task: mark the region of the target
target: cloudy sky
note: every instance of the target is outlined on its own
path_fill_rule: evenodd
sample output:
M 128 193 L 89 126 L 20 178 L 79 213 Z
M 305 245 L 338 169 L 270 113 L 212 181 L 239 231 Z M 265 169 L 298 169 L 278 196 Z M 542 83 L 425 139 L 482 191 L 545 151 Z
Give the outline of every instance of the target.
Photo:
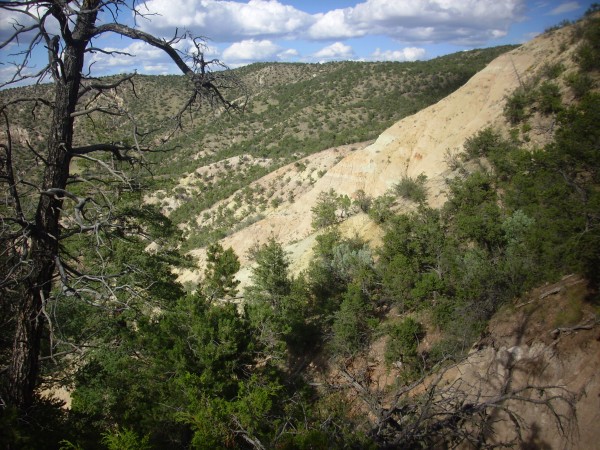
M 348 0 L 146 0 L 141 6 L 141 12 L 148 12 L 148 20 L 139 17 L 135 23 L 130 15 L 122 15 L 121 19 L 130 25 L 162 37 L 171 38 L 176 29 L 207 37 L 206 55 L 219 59 L 232 68 L 258 61 L 305 62 L 323 62 L 335 60 L 393 61 L 410 61 L 428 59 L 441 55 L 467 49 L 525 42 L 545 29 L 562 21 L 580 18 L 592 1 L 526 0 L 366 0 L 361 2 Z M 93 44 L 112 50 L 120 50 L 136 56 L 113 56 L 97 53 L 90 59 L 97 74 L 103 74 L 134 71 L 156 74 L 176 73 L 176 69 L 160 52 L 144 44 L 108 35 Z M 5 15 L 0 22 L 0 33 L 4 36 L 11 19 Z M 181 49 L 185 49 L 185 43 L 180 43 Z M 5 64 L 0 71 L 9 69 Z

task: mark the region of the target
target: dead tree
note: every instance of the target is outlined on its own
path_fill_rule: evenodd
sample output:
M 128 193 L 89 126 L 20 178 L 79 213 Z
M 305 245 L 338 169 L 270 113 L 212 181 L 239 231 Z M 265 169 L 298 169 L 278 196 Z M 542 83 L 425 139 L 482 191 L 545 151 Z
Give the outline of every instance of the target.
M 510 374 L 497 386 L 484 378 L 464 379 L 448 376 L 450 370 L 460 364 L 439 365 L 415 381 L 386 394 L 371 385 L 369 377 L 362 373 L 352 373 L 344 368 L 338 368 L 341 378 L 346 381 L 345 388 L 349 390 L 368 414 L 368 434 L 380 448 L 404 448 L 408 449 L 427 448 L 507 448 L 525 444 L 530 425 L 520 414 L 520 408 L 527 405 L 534 406 L 541 414 L 545 414 L 554 421 L 554 426 L 559 436 L 568 439 L 573 435 L 576 418 L 575 396 L 563 386 L 522 383 L 518 386 L 512 386 L 512 378 Z M 508 423 L 514 434 L 506 439 L 496 437 L 494 427 L 501 422 Z
M 3 389 L 1 402 L 24 411 L 31 406 L 39 376 L 40 349 L 46 320 L 45 309 L 47 303 L 57 291 L 67 295 L 82 295 L 87 281 L 106 286 L 108 295 L 116 282 L 91 275 L 70 264 L 63 258 L 61 242 L 76 233 L 94 233 L 116 226 L 108 208 L 98 206 L 102 203 L 92 196 L 82 196 L 69 187 L 71 162 L 77 158 L 87 159 L 121 182 L 131 181 L 109 161 L 138 162 L 144 152 L 161 143 L 157 133 L 145 133 L 131 120 L 131 139 L 126 142 L 86 142 L 85 137 L 77 136 L 80 129 L 74 126 L 77 120 L 104 115 L 130 121 L 131 116 L 123 105 L 111 100 L 111 93 L 134 80 L 135 74 L 108 79 L 93 78 L 89 58 L 93 53 L 118 54 L 95 46 L 103 35 L 114 34 L 147 44 L 163 51 L 187 78 L 191 93 L 173 119 L 173 130 L 181 126 L 185 113 L 207 102 L 226 109 L 235 108 L 236 104 L 226 99 L 221 92 L 233 86 L 233 79 L 227 70 L 211 70 L 220 62 L 204 60 L 202 41 L 187 34 L 176 34 L 172 40 L 161 39 L 120 21 L 126 15 L 139 18 L 144 12 L 139 9 L 136 1 L 114 0 L 16 0 L 1 2 L 1 12 L 12 19 L 13 32 L 0 45 L 0 49 L 15 48 L 12 55 L 13 77 L 0 87 L 51 80 L 51 87 L 39 86 L 39 91 L 50 95 L 14 96 L 0 105 L 3 133 L 1 145 L 0 179 L 5 191 L 0 217 L 0 295 L 5 302 L 10 297 L 15 303 L 13 344 L 7 363 L 2 362 Z M 50 112 L 43 142 L 20 142 L 17 157 L 12 112 L 15 106 L 28 108 L 34 114 L 44 107 Z M 15 160 L 22 157 L 27 151 L 39 168 L 39 178 L 27 179 L 27 171 L 18 172 Z M 30 66 L 34 54 L 45 48 L 48 63 L 34 73 Z M 176 50 L 176 44 L 185 40 L 190 43 L 190 52 Z M 168 131 L 160 134 L 162 141 L 171 136 Z M 94 295 L 103 295 L 96 286 Z

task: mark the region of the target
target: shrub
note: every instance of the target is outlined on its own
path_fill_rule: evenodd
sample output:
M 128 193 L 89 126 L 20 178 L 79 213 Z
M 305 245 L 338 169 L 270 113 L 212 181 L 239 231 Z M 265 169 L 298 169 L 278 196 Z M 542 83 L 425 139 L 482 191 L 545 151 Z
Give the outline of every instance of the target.
M 523 86 L 515 90 L 512 94 L 506 98 L 506 102 L 504 108 L 504 115 L 507 121 L 513 125 L 515 125 L 526 119 L 527 115 L 526 109 L 532 102 L 529 94 Z
M 368 300 L 359 286 L 355 284 L 350 284 L 345 294 L 339 310 L 336 314 L 333 326 L 333 338 L 331 343 L 334 353 L 349 357 L 358 351 L 368 342 L 370 331 L 368 318 L 371 312 Z
M 562 100 L 559 87 L 555 84 L 550 82 L 544 82 L 539 88 L 537 97 L 537 101 L 541 112 L 544 114 L 550 114 L 559 112 L 562 108 Z
M 150 449 L 149 436 L 145 436 L 141 438 L 133 431 L 129 429 L 123 429 L 108 433 L 108 432 L 103 435 L 102 443 L 110 450 L 145 450 Z
M 576 98 L 581 98 L 589 92 L 593 86 L 593 80 L 585 73 L 578 72 L 569 74 L 566 78 L 566 83 L 572 90 Z
M 393 206 L 395 200 L 391 195 L 385 194 L 384 196 L 378 197 L 374 199 L 369 210 L 369 216 L 374 222 L 378 224 L 382 224 L 386 222 L 389 218 L 393 216 L 392 206 Z
M 368 213 L 371 207 L 373 201 L 372 197 L 366 194 L 364 190 L 360 189 L 355 193 L 355 197 L 354 204 L 359 210 L 365 213 Z
M 497 148 L 501 141 L 501 135 L 489 127 L 482 130 L 465 140 L 464 147 L 465 152 L 468 159 L 473 159 L 481 157 L 489 157 Z
M 586 21 L 583 36 L 584 42 L 581 43 L 574 56 L 575 61 L 583 71 L 590 71 L 600 69 L 600 19 L 597 18 Z
M 384 353 L 385 361 L 388 366 L 395 362 L 400 361 L 407 369 L 414 369 L 418 361 L 418 354 L 417 350 L 419 342 L 423 338 L 425 333 L 423 325 L 410 317 L 405 319 L 401 322 L 390 327 L 388 334 L 389 336 Z
M 328 192 L 321 192 L 319 195 L 315 204 L 311 209 L 312 213 L 312 227 L 316 230 L 336 224 L 337 220 L 336 212 L 337 208 L 337 195 L 333 189 Z
M 402 180 L 394 186 L 395 193 L 404 199 L 412 201 L 416 203 L 424 203 L 427 198 L 427 189 L 425 185 L 427 178 L 425 174 L 421 174 L 415 179 L 407 176 L 402 178 Z
M 551 79 L 555 79 L 566 69 L 562 63 L 553 63 L 555 64 L 545 63 L 540 70 L 541 71 L 541 75 L 547 78 Z
M 462 168 L 463 166 L 460 155 L 458 151 L 454 151 L 449 148 L 447 148 L 444 153 L 444 162 L 446 163 L 450 170 L 456 170 Z

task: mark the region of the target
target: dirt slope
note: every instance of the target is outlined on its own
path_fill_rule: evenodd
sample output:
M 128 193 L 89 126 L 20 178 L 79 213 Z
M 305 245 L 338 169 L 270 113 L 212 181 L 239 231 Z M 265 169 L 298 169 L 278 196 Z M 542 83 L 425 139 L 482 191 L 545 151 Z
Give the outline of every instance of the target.
M 306 267 L 315 237 L 311 228 L 311 209 L 320 193 L 334 189 L 337 193 L 352 196 L 360 189 L 373 196 L 380 196 L 404 176 L 415 177 L 423 172 L 428 177 L 429 203 L 433 206 L 440 206 L 445 200 L 446 178 L 451 174 L 446 159 L 446 152 L 459 152 L 465 140 L 484 127 L 491 125 L 500 129 L 505 128 L 503 113 L 505 97 L 545 63 L 570 60 L 570 49 L 561 44 L 568 38 L 569 29 L 562 29 L 550 34 L 545 34 L 496 59 L 453 94 L 414 115 L 400 121 L 381 134 L 372 145 L 349 152 L 342 152 L 345 156 L 340 160 L 339 148 L 325 151 L 313 157 L 326 162 L 327 172 L 307 190 L 303 190 L 293 203 L 285 202 L 278 208 L 268 212 L 265 218 L 225 238 L 222 242 L 225 247 L 232 246 L 240 258 L 243 267 L 239 275 L 240 280 L 245 284 L 249 270 L 246 254 L 249 247 L 273 237 L 282 243 L 290 253 L 293 262 L 292 269 L 295 273 Z M 357 234 L 369 240 L 377 240 L 379 235 L 376 227 L 362 215 L 351 217 L 342 227 L 349 234 Z M 193 252 L 199 263 L 199 270 L 182 272 L 180 281 L 197 281 L 203 265 L 203 250 Z M 543 143 L 545 136 L 543 132 L 536 134 L 533 130 L 532 143 Z M 293 175 L 295 168 L 291 165 L 279 170 Z
M 527 445 L 521 448 L 541 448 L 588 449 L 597 448 L 600 441 L 600 335 L 597 307 L 591 300 L 597 293 L 589 288 L 585 280 L 576 275 L 569 275 L 556 283 L 535 289 L 525 298 L 499 312 L 490 323 L 487 335 L 449 378 L 480 387 L 482 391 L 493 395 L 504 390 L 515 392 L 528 386 L 539 387 L 522 396 L 533 401 L 511 401 L 506 405 L 513 410 L 522 422 L 522 433 Z M 515 438 L 516 429 L 511 420 L 497 421 L 493 428 L 498 442 Z M 555 412 L 535 401 L 553 396 L 562 398 L 554 403 Z M 563 432 L 558 426 L 554 413 L 562 415 Z M 562 399 L 572 401 L 572 411 Z M 501 414 L 497 418 L 509 419 Z

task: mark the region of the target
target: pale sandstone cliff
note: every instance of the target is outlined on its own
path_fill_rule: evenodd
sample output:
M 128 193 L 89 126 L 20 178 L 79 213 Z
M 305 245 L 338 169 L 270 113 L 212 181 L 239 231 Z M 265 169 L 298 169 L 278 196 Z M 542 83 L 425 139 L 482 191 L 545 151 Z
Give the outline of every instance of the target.
M 501 130 L 506 129 L 503 113 L 506 96 L 533 75 L 544 63 L 564 61 L 570 65 L 572 48 L 562 45 L 568 38 L 569 29 L 563 29 L 550 34 L 543 35 L 496 59 L 459 89 L 436 104 L 398 122 L 382 133 L 372 145 L 353 151 L 344 150 L 340 161 L 340 149 L 327 150 L 307 158 L 321 160 L 327 171 L 310 189 L 303 192 L 291 203 L 286 202 L 275 210 L 269 212 L 265 218 L 225 238 L 221 243 L 226 247 L 232 246 L 241 260 L 242 266 L 239 277 L 243 284 L 247 282 L 249 270 L 246 254 L 249 248 L 272 237 L 282 243 L 290 253 L 293 272 L 297 273 L 307 266 L 315 236 L 311 227 L 311 211 L 320 193 L 334 189 L 337 193 L 353 196 L 359 189 L 374 197 L 382 195 L 404 176 L 415 177 L 422 173 L 427 174 L 430 206 L 439 207 L 445 202 L 446 178 L 451 175 L 445 156 L 446 152 L 460 152 L 465 140 L 489 125 Z M 348 234 L 357 234 L 369 241 L 377 242 L 381 232 L 363 215 L 356 215 L 342 224 L 342 230 Z M 180 273 L 180 281 L 197 281 L 202 271 L 204 252 L 200 250 L 192 253 L 199 261 L 198 271 Z M 543 144 L 550 135 L 542 128 L 532 130 L 530 145 Z M 294 175 L 293 165 L 279 170 Z

